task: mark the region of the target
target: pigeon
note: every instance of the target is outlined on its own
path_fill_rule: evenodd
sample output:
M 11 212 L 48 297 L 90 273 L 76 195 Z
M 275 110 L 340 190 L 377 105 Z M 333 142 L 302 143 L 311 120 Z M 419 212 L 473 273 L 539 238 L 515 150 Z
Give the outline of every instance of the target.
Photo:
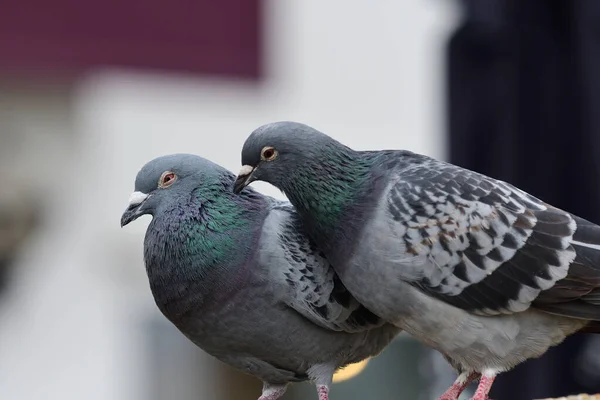
M 473 400 L 487 399 L 495 377 L 528 359 L 538 357 L 573 333 L 581 331 L 600 333 L 600 227 L 584 219 L 552 206 L 508 183 L 426 156 L 403 150 L 356 151 L 305 124 L 283 121 L 260 126 L 248 137 L 242 149 L 242 167 L 233 190 L 239 194 L 245 186 L 256 180 L 268 182 L 281 189 L 295 207 L 309 235 L 322 250 L 345 286 L 359 302 L 380 317 L 404 330 L 416 339 L 442 353 L 460 375 L 440 400 L 456 400 L 471 381 L 480 379 Z
M 159 310 L 192 342 L 216 358 L 263 381 L 261 400 L 276 400 L 284 394 L 289 383 L 310 380 L 316 384 L 320 400 L 326 400 L 334 372 L 339 368 L 378 355 L 401 330 L 376 316 L 359 303 L 346 289 L 322 253 L 304 233 L 300 219 L 291 205 L 251 191 L 236 197 L 231 190 L 235 177 L 233 173 L 201 157 L 188 154 L 174 154 L 156 158 L 142 167 L 135 180 L 135 189 L 121 218 L 122 227 L 145 214 L 153 216 L 144 239 L 144 260 L 152 294 Z

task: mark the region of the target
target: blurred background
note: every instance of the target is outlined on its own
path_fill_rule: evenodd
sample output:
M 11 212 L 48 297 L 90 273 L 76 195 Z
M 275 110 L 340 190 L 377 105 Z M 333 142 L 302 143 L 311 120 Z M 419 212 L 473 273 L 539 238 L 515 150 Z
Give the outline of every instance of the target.
M 596 0 L 400 0 L 361 1 L 275 0 L 167 0 L 83 2 L 72 0 L 3 0 L 0 6 L 0 169 L 5 175 L 0 190 L 0 397 L 4 399 L 177 400 L 251 400 L 259 396 L 261 383 L 214 360 L 188 342 L 156 309 L 147 284 L 142 258 L 142 243 L 148 217 L 121 230 L 118 223 L 140 166 L 158 155 L 192 151 L 237 172 L 241 145 L 251 130 L 264 123 L 283 119 L 303 121 L 358 149 L 402 148 L 440 158 L 509 181 L 555 205 L 599 223 L 600 45 L 600 3 Z M 402 334 L 382 355 L 340 376 L 332 391 L 331 399 L 433 400 L 456 378 L 440 356 Z M 600 339 L 578 334 L 537 361 L 531 361 L 500 377 L 491 394 L 495 400 L 523 400 L 585 392 L 600 392 Z M 293 385 L 285 400 L 316 398 L 311 384 Z M 283 198 L 273 186 L 255 184 L 261 192 Z

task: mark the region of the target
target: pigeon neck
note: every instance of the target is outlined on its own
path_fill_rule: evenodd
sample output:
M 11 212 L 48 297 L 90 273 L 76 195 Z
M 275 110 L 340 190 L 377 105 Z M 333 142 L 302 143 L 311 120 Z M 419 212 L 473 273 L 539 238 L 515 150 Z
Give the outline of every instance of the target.
M 252 194 L 240 198 L 218 187 L 210 189 L 197 190 L 185 207 L 180 205 L 160 218 L 153 220 L 148 230 L 146 242 L 146 266 L 152 290 L 159 308 L 170 318 L 176 315 L 185 315 L 187 311 L 203 306 L 214 305 L 233 292 L 243 283 L 245 267 L 251 258 L 255 247 L 253 241 L 261 225 L 263 199 Z
M 340 147 L 328 152 L 317 160 L 309 160 L 297 169 L 292 178 L 283 188 L 285 193 L 302 217 L 310 234 L 324 249 L 336 243 L 340 225 L 346 215 L 352 211 L 355 200 L 360 194 L 366 190 L 370 169 L 369 160 L 362 157 L 360 153 L 345 147 Z

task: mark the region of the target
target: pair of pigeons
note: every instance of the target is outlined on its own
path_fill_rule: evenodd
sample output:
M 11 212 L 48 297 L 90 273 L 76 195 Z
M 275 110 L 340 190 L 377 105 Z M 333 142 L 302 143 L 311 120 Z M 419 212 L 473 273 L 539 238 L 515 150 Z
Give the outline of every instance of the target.
M 486 400 L 495 377 L 525 360 L 539 356 L 577 331 L 600 333 L 600 227 L 550 205 L 509 184 L 435 159 L 405 151 L 355 151 L 305 124 L 280 122 L 261 126 L 249 136 L 242 150 L 242 169 L 237 178 L 226 169 L 194 155 L 171 155 L 152 160 L 139 171 L 128 207 L 121 219 L 122 226 L 147 213 L 153 216 L 145 237 L 144 256 L 151 289 L 160 311 L 194 343 L 217 358 L 264 381 L 262 400 L 280 399 L 290 382 L 312 380 L 316 385 L 320 400 L 327 400 L 334 370 L 379 353 L 402 330 L 442 353 L 459 374 L 455 382 L 439 400 L 457 400 L 470 382 L 480 379 L 473 400 Z M 245 187 L 256 180 L 269 182 L 282 190 L 291 203 L 277 201 Z

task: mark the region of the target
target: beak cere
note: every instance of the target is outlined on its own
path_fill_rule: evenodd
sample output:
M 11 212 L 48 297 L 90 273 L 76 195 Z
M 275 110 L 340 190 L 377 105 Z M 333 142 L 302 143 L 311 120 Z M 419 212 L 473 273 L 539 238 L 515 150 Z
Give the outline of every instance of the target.
M 136 191 L 132 193 L 129 199 L 129 204 L 127 208 L 123 214 L 121 218 L 121 227 L 125 226 L 136 219 L 141 215 L 139 209 L 142 203 L 148 198 L 148 194 Z
M 130 207 L 131 206 L 135 206 L 140 205 L 143 201 L 147 199 L 148 196 L 149 195 L 141 192 L 137 191 L 131 194 L 128 202 Z
M 241 169 L 234 184 L 233 191 L 235 194 L 239 194 L 245 187 L 253 181 L 253 174 L 256 168 L 249 165 L 244 165 Z

